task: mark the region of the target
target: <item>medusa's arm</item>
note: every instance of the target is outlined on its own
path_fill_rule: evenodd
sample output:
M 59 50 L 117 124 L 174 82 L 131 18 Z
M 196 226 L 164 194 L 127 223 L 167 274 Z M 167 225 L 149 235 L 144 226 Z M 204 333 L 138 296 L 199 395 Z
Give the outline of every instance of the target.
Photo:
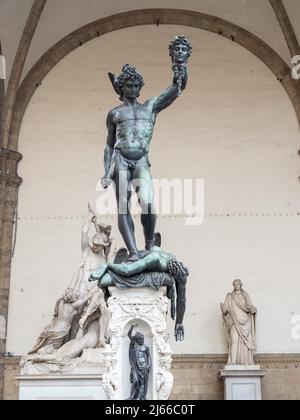
M 176 303 L 176 314 L 175 335 L 176 341 L 183 341 L 184 339 L 184 332 L 183 321 L 186 308 L 186 288 L 187 278 L 176 281 L 176 292 L 177 296 Z

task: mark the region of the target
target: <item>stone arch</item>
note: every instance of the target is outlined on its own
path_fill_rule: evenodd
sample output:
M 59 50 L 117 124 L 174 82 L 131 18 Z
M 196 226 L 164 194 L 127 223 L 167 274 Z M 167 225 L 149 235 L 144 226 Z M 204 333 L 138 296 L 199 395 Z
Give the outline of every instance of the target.
M 14 113 L 10 131 L 9 148 L 13 150 L 17 150 L 20 129 L 25 111 L 32 96 L 44 78 L 51 70 L 56 65 L 68 54 L 85 43 L 97 37 L 117 30 L 140 25 L 163 24 L 188 26 L 205 30 L 215 33 L 241 45 L 259 58 L 274 74 L 283 86 L 290 98 L 300 123 L 300 81 L 292 80 L 290 68 L 282 58 L 268 45 L 262 40 L 250 32 L 226 20 L 210 15 L 193 11 L 174 9 L 165 9 L 148 9 L 131 11 L 117 14 L 97 20 L 78 29 L 66 36 L 47 51 L 36 63 L 29 72 L 19 88 L 15 104 Z

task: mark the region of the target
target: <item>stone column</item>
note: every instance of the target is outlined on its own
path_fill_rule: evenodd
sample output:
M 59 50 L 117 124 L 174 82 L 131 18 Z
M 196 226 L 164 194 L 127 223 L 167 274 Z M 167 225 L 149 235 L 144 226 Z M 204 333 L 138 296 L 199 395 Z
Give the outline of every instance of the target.
M 0 77 L 0 149 L 1 149 L 3 142 L 3 118 L 4 102 L 5 88 L 4 83 L 4 79 Z M 2 54 L 1 39 L 0 42 L 0 57 Z M 1 70 L 0 73 L 1 75 Z M 1 62 L 0 64 L 1 66 Z
M 18 189 L 23 180 L 18 176 L 17 171 L 18 164 L 22 157 L 21 153 L 3 149 L 0 152 L 0 354 L 5 353 L 6 341 L 6 333 L 8 310 L 9 291 L 10 283 L 11 261 L 13 241 L 14 221 L 17 203 Z

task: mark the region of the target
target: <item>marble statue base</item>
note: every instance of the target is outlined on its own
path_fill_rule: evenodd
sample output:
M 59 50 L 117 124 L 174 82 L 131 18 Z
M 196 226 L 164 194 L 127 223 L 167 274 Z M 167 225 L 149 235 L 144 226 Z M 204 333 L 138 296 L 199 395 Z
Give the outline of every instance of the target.
M 103 376 L 103 387 L 108 400 L 125 400 L 129 398 L 131 389 L 130 376 L 129 349 L 130 341 L 128 337 L 128 331 L 133 324 L 138 324 L 137 330 L 143 334 L 145 338 L 145 344 L 149 347 L 152 365 L 148 386 L 147 400 L 167 400 L 171 393 L 173 385 L 173 377 L 170 372 L 171 364 L 171 352 L 170 347 L 167 343 L 166 329 L 168 306 L 169 302 L 166 296 L 166 288 L 162 288 L 158 291 L 154 291 L 149 288 L 133 288 L 121 290 L 116 287 L 109 287 L 110 296 L 108 303 L 108 307 L 110 315 L 110 329 L 111 337 L 110 344 L 105 347 L 104 354 L 104 359 L 106 370 Z
M 261 369 L 259 365 L 226 365 L 223 370 L 219 371 L 219 376 L 223 379 L 224 385 L 224 400 L 262 400 L 261 385 L 262 379 L 265 375 L 265 371 Z
M 103 389 L 103 375 L 105 368 L 103 362 L 103 350 L 99 349 L 89 349 L 85 350 L 81 358 L 76 359 L 77 363 L 74 363 L 69 370 L 66 366 L 61 372 L 53 373 L 47 372 L 49 367 L 45 364 L 27 364 L 21 371 L 21 375 L 17 377 L 19 384 L 19 400 L 107 400 L 106 395 Z

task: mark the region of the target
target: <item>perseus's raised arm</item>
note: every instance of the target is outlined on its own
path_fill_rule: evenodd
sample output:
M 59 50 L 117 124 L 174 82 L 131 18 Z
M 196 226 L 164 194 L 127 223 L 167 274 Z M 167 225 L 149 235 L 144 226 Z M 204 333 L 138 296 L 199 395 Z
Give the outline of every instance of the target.
M 185 68 L 184 71 L 185 75 L 182 81 L 182 84 L 180 88 L 179 85 L 175 77 L 174 76 L 173 84 L 170 86 L 157 97 L 150 100 L 152 103 L 152 109 L 154 113 L 158 113 L 165 109 L 173 103 L 180 95 L 181 91 L 185 89 L 187 85 L 188 77 L 187 68 Z

